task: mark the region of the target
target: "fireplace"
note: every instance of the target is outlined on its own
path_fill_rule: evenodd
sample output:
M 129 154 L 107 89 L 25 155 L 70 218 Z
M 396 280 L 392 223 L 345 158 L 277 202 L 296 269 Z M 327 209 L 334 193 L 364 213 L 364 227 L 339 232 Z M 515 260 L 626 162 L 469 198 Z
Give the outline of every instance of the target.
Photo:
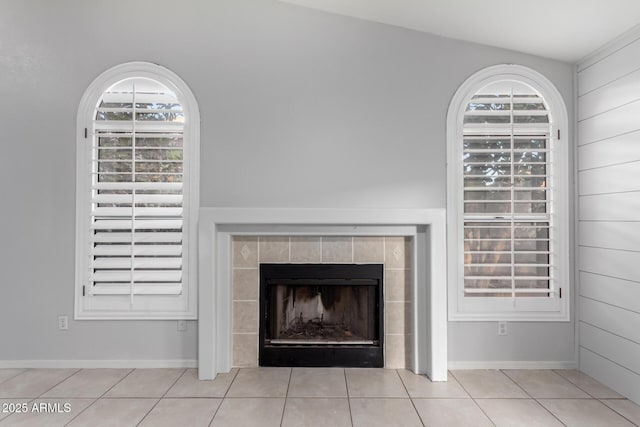
M 384 328 L 383 315 L 383 275 L 384 269 L 382 264 L 260 264 L 259 366 L 307 366 L 380 367 L 384 366 L 383 347 Z
M 385 368 L 406 368 L 418 373 L 426 373 L 433 381 L 447 381 L 447 282 L 446 213 L 444 209 L 381 209 L 259 208 L 201 208 L 199 222 L 199 257 L 190 257 L 189 264 L 198 263 L 198 374 L 200 379 L 213 379 L 217 373 L 228 372 L 233 367 L 258 367 L 259 293 L 259 263 L 354 263 L 379 261 L 359 260 L 356 241 L 371 236 L 384 236 L 385 284 L 385 311 L 384 346 Z M 416 269 L 397 269 L 395 256 L 402 252 L 400 236 L 416 242 L 406 252 Z M 262 239 L 276 235 L 289 235 L 289 245 L 262 248 Z M 342 251 L 344 245 L 332 236 L 353 236 L 353 246 Z M 330 236 L 318 239 L 312 236 Z M 347 260 L 341 259 L 344 251 Z M 401 321 L 404 312 L 405 322 Z

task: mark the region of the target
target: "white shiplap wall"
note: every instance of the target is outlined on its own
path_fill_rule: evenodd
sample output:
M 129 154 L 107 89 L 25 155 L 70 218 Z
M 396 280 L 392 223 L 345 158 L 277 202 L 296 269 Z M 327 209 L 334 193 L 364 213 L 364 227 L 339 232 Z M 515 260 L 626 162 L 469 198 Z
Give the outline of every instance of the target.
M 580 369 L 635 401 L 640 403 L 640 31 L 636 31 L 578 66 L 578 215 L 579 347 Z

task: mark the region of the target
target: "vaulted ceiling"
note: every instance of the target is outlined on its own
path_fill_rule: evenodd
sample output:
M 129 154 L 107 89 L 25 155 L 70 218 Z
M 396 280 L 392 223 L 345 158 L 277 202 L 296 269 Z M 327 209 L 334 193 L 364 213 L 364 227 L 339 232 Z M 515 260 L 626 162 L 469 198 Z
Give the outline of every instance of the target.
M 505 48 L 573 63 L 640 23 L 640 0 L 280 0 L 285 2 L 352 17 L 407 28 L 452 38 Z

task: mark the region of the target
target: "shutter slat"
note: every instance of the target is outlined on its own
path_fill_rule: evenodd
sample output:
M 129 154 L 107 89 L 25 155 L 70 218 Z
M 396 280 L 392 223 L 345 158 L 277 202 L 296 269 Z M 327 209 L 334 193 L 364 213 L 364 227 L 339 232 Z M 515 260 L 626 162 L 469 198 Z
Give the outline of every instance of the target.
M 492 263 L 480 264 L 476 263 L 472 264 L 468 264 L 464 263 L 465 267 L 475 267 L 473 268 L 480 267 L 511 267 L 512 265 L 516 267 L 548 267 L 551 265 L 542 263 L 538 264 L 522 263 Z
M 180 194 L 135 194 L 135 202 L 138 204 L 181 204 L 183 201 L 183 196 Z M 122 204 L 131 203 L 133 196 L 132 194 L 98 194 L 93 197 L 92 202 L 94 203 L 107 204 L 111 203 L 116 204 Z
M 136 232 L 134 235 L 134 239 L 135 243 L 178 243 L 182 242 L 183 237 L 182 233 L 177 232 L 156 231 L 152 232 Z M 131 243 L 132 232 L 97 232 L 91 237 L 91 241 L 95 243 Z
M 553 294 L 557 292 L 553 289 L 541 288 L 465 288 L 464 291 L 466 293 L 484 293 L 482 294 L 491 293 L 503 293 L 507 294 L 516 293 L 514 294 L 523 293 L 530 293 Z
M 136 138 L 152 138 L 156 139 L 169 138 L 175 138 L 182 139 L 183 134 L 181 131 L 169 132 L 150 132 L 146 133 L 137 131 L 135 134 Z M 91 133 L 91 136 L 101 138 L 132 138 L 133 133 L 112 132 L 101 130 L 103 131 L 96 131 L 95 133 Z M 99 147 L 95 146 L 94 149 L 102 149 L 108 147 L 101 146 Z M 120 147 L 125 149 L 127 148 L 131 148 L 130 144 L 129 146 Z M 147 147 L 150 148 L 162 148 L 160 147 Z M 180 147 L 172 147 L 175 148 L 182 148 Z M 142 147 L 136 147 L 139 148 L 144 148 Z
M 477 124 L 465 124 L 463 128 L 463 132 L 465 139 L 468 136 L 510 136 L 512 135 L 517 137 L 524 136 L 536 135 L 540 137 L 548 135 L 549 127 L 549 123 L 532 124 L 528 123 L 526 124 L 494 124 L 481 126 Z
M 169 113 L 182 114 L 182 110 L 165 109 L 157 108 L 159 109 L 147 108 L 137 108 L 134 110 L 138 113 L 158 113 L 165 114 Z M 96 111 L 100 113 L 102 112 L 115 113 L 133 113 L 134 109 L 131 107 L 124 107 L 126 108 L 118 107 L 99 107 Z
M 115 191 L 122 190 L 131 191 L 135 190 L 144 191 L 181 191 L 183 188 L 183 183 L 179 182 L 95 182 L 92 187 L 95 190 L 104 190 Z
M 135 128 L 136 132 L 150 132 L 154 131 L 165 132 L 180 132 L 184 129 L 184 124 L 179 122 L 146 121 L 137 121 L 135 123 Z M 132 121 L 108 121 L 94 120 L 94 126 L 95 132 L 112 131 L 116 131 L 133 132 L 134 128 Z
M 168 93 L 152 93 L 136 92 L 135 97 L 137 103 L 158 104 L 176 104 L 177 102 L 175 95 Z M 102 95 L 102 103 L 114 104 L 115 103 L 123 104 L 127 103 L 131 104 L 133 101 L 133 94 L 130 90 L 129 92 L 107 92 Z
M 136 208 L 128 207 L 113 207 L 103 208 L 99 207 L 93 209 L 92 214 L 96 217 L 108 218 L 109 217 L 133 217 L 131 216 L 140 217 L 180 217 L 182 214 L 182 207 L 134 207 Z
M 475 191 L 498 192 L 510 192 L 512 188 L 508 187 L 497 187 L 493 188 L 481 187 L 465 186 L 464 189 L 466 191 Z M 550 189 L 547 187 L 523 187 L 518 186 L 515 190 L 519 192 L 530 191 L 545 191 Z
M 92 295 L 129 295 L 133 292 L 133 295 L 180 295 L 182 292 L 182 282 L 176 283 L 155 283 L 135 284 L 131 287 L 129 284 L 113 283 L 103 283 L 97 284 L 90 289 L 89 294 Z
M 133 269 L 180 269 L 182 266 L 182 258 L 169 258 L 165 257 L 159 258 L 140 258 L 138 257 L 133 259 Z M 98 258 L 93 260 L 93 268 L 97 270 L 122 269 L 127 269 L 132 267 L 132 259 L 129 257 L 110 257 L 106 258 Z
M 155 219 L 151 220 L 147 219 L 140 219 L 135 221 L 135 230 L 173 230 L 182 228 L 183 220 L 181 219 Z M 133 221 L 131 220 L 124 219 L 120 220 L 99 220 L 93 223 L 91 229 L 96 230 L 131 230 Z
M 497 200 L 475 199 L 465 199 L 464 202 L 466 204 L 476 204 L 480 203 L 495 204 L 500 204 L 511 203 L 511 200 Z M 549 202 L 546 200 L 531 200 L 519 199 L 513 203 L 517 204 L 545 204 Z
M 512 115 L 515 116 L 545 116 L 549 114 L 547 110 L 471 110 L 465 112 L 463 116 L 468 117 L 496 116 L 506 116 L 508 117 Z
M 511 276 L 465 276 L 465 280 L 506 280 L 510 281 L 514 278 Z M 524 280 L 535 281 L 540 280 L 540 281 L 544 280 L 548 280 L 551 278 L 548 276 L 515 276 L 515 280 Z M 514 289 L 523 289 L 525 288 L 512 288 Z M 535 289 L 537 288 L 532 288 Z
M 173 270 L 155 270 L 157 271 L 150 270 L 138 271 L 140 270 L 130 271 L 121 271 L 101 270 L 93 273 L 89 278 L 94 282 L 130 282 L 133 272 L 133 280 L 136 282 L 179 282 L 182 278 L 182 272 Z
M 127 244 L 119 245 L 104 245 L 100 244 L 91 249 L 91 254 L 94 256 L 131 256 L 133 253 L 133 256 L 182 256 L 182 245 L 134 245 L 132 251 L 132 246 Z

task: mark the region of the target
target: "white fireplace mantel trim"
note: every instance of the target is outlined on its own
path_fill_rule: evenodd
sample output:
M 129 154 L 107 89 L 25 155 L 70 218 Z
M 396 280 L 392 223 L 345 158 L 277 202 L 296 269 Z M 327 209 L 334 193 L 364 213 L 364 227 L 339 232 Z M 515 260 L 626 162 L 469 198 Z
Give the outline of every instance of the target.
M 447 331 L 446 216 L 445 209 L 341 209 L 311 208 L 201 208 L 199 219 L 199 279 L 198 362 L 200 379 L 213 379 L 220 372 L 228 372 L 231 368 L 231 236 L 241 234 L 268 234 L 279 233 L 317 235 L 319 229 L 349 227 L 349 235 L 371 235 L 372 231 L 378 229 L 382 233 L 396 227 L 401 235 L 411 235 L 415 237 L 414 254 L 415 275 L 414 286 L 414 363 L 413 370 L 417 373 L 426 374 L 434 381 L 447 381 Z M 413 227 L 414 232 L 409 233 L 399 225 Z M 295 229 L 293 233 L 287 227 Z

